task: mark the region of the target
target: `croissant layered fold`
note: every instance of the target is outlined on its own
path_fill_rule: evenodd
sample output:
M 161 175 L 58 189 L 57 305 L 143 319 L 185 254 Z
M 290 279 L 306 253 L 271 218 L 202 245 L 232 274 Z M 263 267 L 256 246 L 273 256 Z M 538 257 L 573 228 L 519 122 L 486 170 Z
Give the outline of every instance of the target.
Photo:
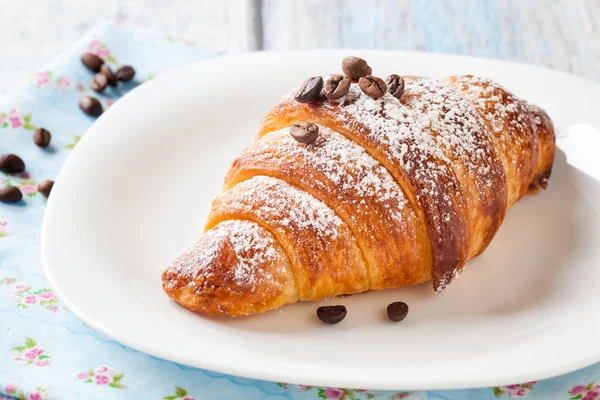
M 543 110 L 520 100 L 490 80 L 468 76 L 454 76 L 441 80 L 406 76 L 404 93 L 400 100 L 388 94 L 376 100 L 366 96 L 354 82 L 345 97 L 308 104 L 298 102 L 291 96 L 284 97 L 262 121 L 256 142 L 237 157 L 227 175 L 223 194 L 214 201 L 204 236 L 166 269 L 162 276 L 164 292 L 183 306 L 206 314 L 234 316 L 261 313 L 297 301 L 313 301 L 332 296 L 412 285 L 432 280 L 435 291 L 443 290 L 463 269 L 467 260 L 483 252 L 498 230 L 508 208 L 531 187 L 545 187 L 551 171 L 555 148 L 553 124 Z M 320 130 L 316 141 L 308 145 L 297 142 L 290 134 L 290 127 L 301 122 L 314 122 Z

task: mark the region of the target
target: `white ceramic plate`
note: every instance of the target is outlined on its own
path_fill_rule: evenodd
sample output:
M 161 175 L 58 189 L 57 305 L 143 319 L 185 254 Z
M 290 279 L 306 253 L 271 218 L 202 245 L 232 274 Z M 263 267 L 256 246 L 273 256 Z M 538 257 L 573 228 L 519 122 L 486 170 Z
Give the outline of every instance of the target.
M 159 357 L 202 368 L 260 379 L 338 387 L 386 389 L 422 389 L 479 387 L 529 381 L 561 374 L 600 361 L 599 320 L 600 298 L 600 196 L 599 137 L 594 127 L 600 127 L 600 85 L 569 75 L 533 67 L 483 59 L 416 53 L 355 51 L 303 51 L 248 54 L 199 63 L 174 71 L 141 86 L 108 110 L 86 134 L 64 166 L 49 201 L 42 234 L 42 250 L 47 275 L 62 300 L 88 324 L 124 344 Z M 339 72 L 342 58 L 349 53 L 365 57 L 379 77 L 393 73 L 441 76 L 466 72 L 493 78 L 520 96 L 545 108 L 554 120 L 561 138 L 549 191 L 526 196 L 510 211 L 493 243 L 482 256 L 470 262 L 462 278 L 440 295 L 433 294 L 430 284 L 324 301 L 319 304 L 295 304 L 261 316 L 241 318 L 204 318 L 176 305 L 161 291 L 160 274 L 165 266 L 200 235 L 212 200 L 220 191 L 225 172 L 236 154 L 252 142 L 260 119 L 281 96 L 309 76 Z M 315 318 L 317 305 L 344 303 L 350 312 L 342 324 L 327 327 Z M 404 323 L 389 324 L 384 313 L 388 302 L 406 301 L 412 309 Z

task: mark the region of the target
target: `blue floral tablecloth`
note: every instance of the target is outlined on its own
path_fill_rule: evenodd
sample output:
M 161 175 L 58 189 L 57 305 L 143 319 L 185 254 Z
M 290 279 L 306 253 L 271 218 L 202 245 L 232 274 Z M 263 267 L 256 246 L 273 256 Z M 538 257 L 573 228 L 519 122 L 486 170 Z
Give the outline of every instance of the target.
M 382 391 L 315 387 L 251 380 L 188 367 L 156 358 L 126 347 L 107 338 L 88 327 L 66 308 L 51 290 L 42 272 L 39 244 L 41 223 L 46 201 L 36 190 L 36 183 L 45 179 L 55 179 L 63 163 L 94 119 L 83 114 L 78 107 L 78 99 L 85 94 L 97 95 L 88 87 L 92 75 L 78 60 L 85 50 L 99 55 L 113 68 L 125 64 L 133 65 L 137 72 L 134 80 L 98 96 L 105 108 L 136 86 L 169 69 L 214 56 L 189 41 L 108 24 L 94 30 L 42 70 L 31 75 L 31 81 L 0 98 L 0 153 L 16 153 L 26 161 L 27 172 L 14 175 L 0 174 L 0 185 L 18 186 L 24 195 L 24 200 L 16 204 L 0 204 L 0 394 L 0 399 L 57 400 L 86 399 L 187 399 L 331 399 L 354 400 L 362 399 L 453 400 L 461 399 L 488 400 L 521 397 L 532 399 L 571 399 L 596 400 L 600 394 L 600 364 L 558 378 L 537 382 L 525 382 L 503 387 L 455 391 Z M 35 127 L 44 127 L 53 134 L 50 148 L 41 149 L 33 144 L 31 136 Z

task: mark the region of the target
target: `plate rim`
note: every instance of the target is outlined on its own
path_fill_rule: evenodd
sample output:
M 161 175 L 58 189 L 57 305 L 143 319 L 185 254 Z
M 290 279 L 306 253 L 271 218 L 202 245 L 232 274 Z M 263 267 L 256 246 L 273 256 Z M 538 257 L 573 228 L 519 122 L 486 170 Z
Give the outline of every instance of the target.
M 130 337 L 124 338 L 114 334 L 72 302 L 54 278 L 48 257 L 47 238 L 50 230 L 49 223 L 50 215 L 55 212 L 56 197 L 50 196 L 42 221 L 40 245 L 43 271 L 51 286 L 61 301 L 78 317 L 92 328 L 115 341 L 131 348 L 162 359 L 222 373 L 261 380 L 276 381 L 302 384 L 313 383 L 320 386 L 356 387 L 349 379 L 310 376 L 310 378 L 299 377 L 298 370 L 291 373 L 280 371 L 274 375 L 271 371 L 259 371 L 250 367 L 243 368 L 230 363 L 212 360 L 175 357 L 159 348 L 152 348 L 142 343 L 134 343 Z M 352 49 L 330 49 L 306 50 L 301 49 L 281 51 L 265 51 L 226 55 L 207 60 L 199 61 L 179 67 L 160 75 L 148 82 L 133 89 L 128 95 L 121 98 L 97 120 L 106 119 L 106 115 L 110 116 L 115 108 L 124 106 L 123 99 L 129 103 L 130 93 L 142 93 L 171 80 L 175 76 L 188 69 L 192 70 L 220 63 L 236 62 L 235 60 L 257 57 L 284 57 L 288 54 L 311 53 L 357 53 L 364 54 L 381 53 L 407 57 L 414 55 L 419 57 L 469 59 L 487 63 L 511 65 L 563 75 L 569 79 L 576 79 L 593 86 L 600 92 L 600 84 L 567 72 L 554 70 L 544 67 L 505 60 L 498 60 L 482 57 L 452 54 L 411 51 Z M 598 352 L 593 355 L 589 353 L 582 355 L 577 362 L 563 363 L 559 370 L 554 366 L 546 366 L 542 369 L 521 378 L 522 382 L 549 378 L 568 373 L 591 365 L 600 361 L 600 346 Z M 493 379 L 471 379 L 472 384 L 464 384 L 464 380 L 457 383 L 445 381 L 441 384 L 433 380 L 415 382 L 409 389 L 416 390 L 462 389 L 489 387 L 510 384 L 516 382 Z M 94 123 L 86 132 L 78 144 L 64 162 L 56 179 L 60 191 L 62 186 L 60 178 L 68 168 L 72 168 L 76 155 L 83 154 L 91 142 L 88 138 L 94 136 L 94 132 L 89 133 L 97 123 Z M 384 379 L 374 381 L 368 388 L 383 390 L 401 389 L 394 384 Z

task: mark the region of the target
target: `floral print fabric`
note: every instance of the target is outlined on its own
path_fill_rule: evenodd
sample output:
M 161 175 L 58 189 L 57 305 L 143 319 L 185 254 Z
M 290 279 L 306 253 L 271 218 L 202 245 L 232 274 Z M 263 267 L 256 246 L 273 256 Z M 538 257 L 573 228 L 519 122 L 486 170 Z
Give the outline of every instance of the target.
M 39 235 L 46 199 L 37 193 L 36 184 L 45 179 L 55 179 L 62 165 L 94 120 L 81 112 L 78 107 L 79 98 L 87 93 L 97 97 L 108 108 L 120 97 L 157 74 L 191 62 L 205 59 L 211 56 L 189 40 L 160 36 L 111 24 L 98 27 L 58 58 L 31 75 L 30 81 L 0 99 L 0 153 L 17 153 L 27 162 L 27 172 L 19 174 L 0 174 L 0 186 L 16 186 L 24 193 L 23 201 L 16 204 L 0 204 L 0 400 L 142 399 L 183 400 L 255 399 L 428 400 L 489 400 L 510 398 L 593 400 L 600 399 L 600 366 L 595 365 L 568 375 L 538 382 L 526 382 L 492 388 L 446 391 L 374 390 L 309 386 L 251 380 L 188 367 L 156 358 L 123 346 L 89 328 L 64 306 L 45 280 L 41 267 Z M 136 68 L 136 78 L 98 96 L 88 86 L 92 75 L 80 64 L 79 57 L 85 50 L 97 54 L 113 67 L 128 63 Z M 40 149 L 32 144 L 31 133 L 37 127 L 44 127 L 53 134 L 50 148 Z

